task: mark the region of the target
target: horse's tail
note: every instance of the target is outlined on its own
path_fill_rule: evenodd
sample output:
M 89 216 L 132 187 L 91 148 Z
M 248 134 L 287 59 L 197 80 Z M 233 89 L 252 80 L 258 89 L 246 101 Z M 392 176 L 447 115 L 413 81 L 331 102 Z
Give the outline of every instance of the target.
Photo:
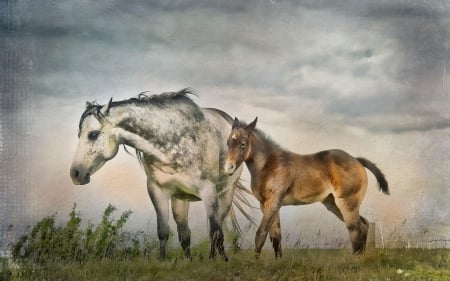
M 239 223 L 237 218 L 237 214 L 235 208 L 239 210 L 239 211 L 251 224 L 256 225 L 253 217 L 245 210 L 243 205 L 246 205 L 247 207 L 254 208 L 249 201 L 245 195 L 252 193 L 238 180 L 235 185 L 235 189 L 232 201 L 232 205 L 230 209 L 229 214 L 234 231 L 240 236 L 243 236 L 243 231 Z
M 250 191 L 242 184 L 239 179 L 235 184 L 235 188 L 231 207 L 228 215 L 231 221 L 233 229 L 238 235 L 242 237 L 244 233 L 238 221 L 237 217 L 237 213 L 235 207 L 251 224 L 256 225 L 254 218 L 244 209 L 244 205 L 253 209 L 256 209 L 249 201 L 246 196 L 249 194 L 252 195 Z M 217 114 L 223 118 L 230 126 L 233 124 L 233 119 L 230 115 L 223 111 L 219 109 L 215 108 L 204 108 Z
M 356 158 L 362 165 L 373 173 L 376 178 L 377 179 L 380 190 L 385 194 L 389 195 L 389 190 L 388 183 L 384 175 L 378 167 L 372 162 L 364 158 Z

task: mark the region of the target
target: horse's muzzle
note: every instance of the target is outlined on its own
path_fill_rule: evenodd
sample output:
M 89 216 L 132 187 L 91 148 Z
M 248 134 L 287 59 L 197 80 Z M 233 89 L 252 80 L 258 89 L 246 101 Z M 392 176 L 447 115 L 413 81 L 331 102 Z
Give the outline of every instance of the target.
M 70 171 L 70 174 L 73 184 L 78 185 L 84 185 L 90 182 L 90 173 L 88 172 L 82 172 L 78 169 L 74 167 L 72 167 Z

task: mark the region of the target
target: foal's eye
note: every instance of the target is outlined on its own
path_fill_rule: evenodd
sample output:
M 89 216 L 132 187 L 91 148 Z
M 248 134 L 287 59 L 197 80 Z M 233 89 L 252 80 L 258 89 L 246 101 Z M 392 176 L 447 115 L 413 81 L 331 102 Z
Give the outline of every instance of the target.
M 88 138 L 89 140 L 94 141 L 97 139 L 100 133 L 99 131 L 91 131 L 90 133 L 89 131 Z

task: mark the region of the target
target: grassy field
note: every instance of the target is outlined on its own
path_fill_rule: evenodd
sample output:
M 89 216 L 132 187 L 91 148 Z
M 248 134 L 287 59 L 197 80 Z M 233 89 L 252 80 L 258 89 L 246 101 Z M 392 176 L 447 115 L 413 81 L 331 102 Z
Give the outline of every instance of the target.
M 98 260 L 89 260 L 82 262 L 52 262 L 39 265 L 21 264 L 17 269 L 13 266 L 8 269 L 4 268 L 0 276 L 0 280 L 141 280 L 231 280 L 235 281 L 242 280 L 368 280 L 450 280 L 450 249 L 382 249 L 371 250 L 360 256 L 355 256 L 351 254 L 349 249 L 329 250 L 310 249 L 300 250 L 286 250 L 282 259 L 275 260 L 271 251 L 265 251 L 259 260 L 255 260 L 252 250 L 245 250 L 230 254 L 230 262 L 224 262 L 220 260 L 212 261 L 207 258 L 207 250 L 204 245 L 193 249 L 194 257 L 192 262 L 179 257 L 162 263 L 155 258 L 114 259 L 110 258 Z
M 193 261 L 183 259 L 180 247 L 169 249 L 170 260 L 161 262 L 157 259 L 159 244 L 155 239 L 141 233 L 128 233 L 121 230 L 132 212 L 124 212 L 118 218 L 114 218 L 115 207 L 110 205 L 104 211 L 102 221 L 96 226 L 90 223 L 86 227 L 82 227 L 80 215 L 74 207 L 65 224 L 56 224 L 53 216 L 44 218 L 18 240 L 12 249 L 13 259 L 0 259 L 0 281 L 7 280 L 21 281 L 26 280 L 34 281 L 43 280 L 55 281 L 86 280 L 92 281 L 99 280 L 208 280 L 215 281 L 228 280 L 232 281 L 245 280 L 344 280 L 348 281 L 357 280 L 450 280 L 450 249 L 368 249 L 364 255 L 353 256 L 350 249 L 285 249 L 282 259 L 275 259 L 271 250 L 263 251 L 259 260 L 255 260 L 253 250 L 241 250 L 236 235 L 227 235 L 229 262 L 208 260 L 209 241 L 206 240 L 192 247 Z

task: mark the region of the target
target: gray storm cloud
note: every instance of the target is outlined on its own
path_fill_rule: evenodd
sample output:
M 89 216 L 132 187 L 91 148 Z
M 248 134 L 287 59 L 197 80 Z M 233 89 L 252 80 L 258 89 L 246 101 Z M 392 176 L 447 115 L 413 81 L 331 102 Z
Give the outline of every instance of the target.
M 143 172 L 135 160 L 125 155 L 111 161 L 99 173 L 95 182 L 87 190 L 73 189 L 67 172 L 76 144 L 77 124 L 86 100 L 104 103 L 111 97 L 117 100 L 129 98 L 147 90 L 157 93 L 191 86 L 197 90 L 199 105 L 220 108 L 245 120 L 259 117 L 261 127 L 282 146 L 298 152 L 307 153 L 326 148 L 339 147 L 372 159 L 385 171 L 392 184 L 393 195 L 388 198 L 378 197 L 375 189 L 369 192 L 365 209 L 375 219 L 383 222 L 393 230 L 407 217 L 411 233 L 436 226 L 438 235 L 448 233 L 450 226 L 444 222 L 450 211 L 442 201 L 449 193 L 449 113 L 450 7 L 447 1 L 144 1 L 110 1 L 106 3 L 87 1 L 21 1 L 1 1 L 0 45 L 2 49 L 0 61 L 5 67 L 0 68 L 2 157 L 2 191 L 2 220 L 17 224 L 29 217 L 46 215 L 50 212 L 69 210 L 75 200 L 92 218 L 99 210 L 90 210 L 92 197 L 105 204 L 112 201 L 124 208 L 135 209 L 137 216 L 146 218 L 153 208 L 145 199 Z M 288 209 L 284 217 L 294 225 L 307 223 L 314 209 Z M 394 217 L 388 210 L 404 206 Z M 113 173 L 121 175 L 119 180 L 110 179 Z

